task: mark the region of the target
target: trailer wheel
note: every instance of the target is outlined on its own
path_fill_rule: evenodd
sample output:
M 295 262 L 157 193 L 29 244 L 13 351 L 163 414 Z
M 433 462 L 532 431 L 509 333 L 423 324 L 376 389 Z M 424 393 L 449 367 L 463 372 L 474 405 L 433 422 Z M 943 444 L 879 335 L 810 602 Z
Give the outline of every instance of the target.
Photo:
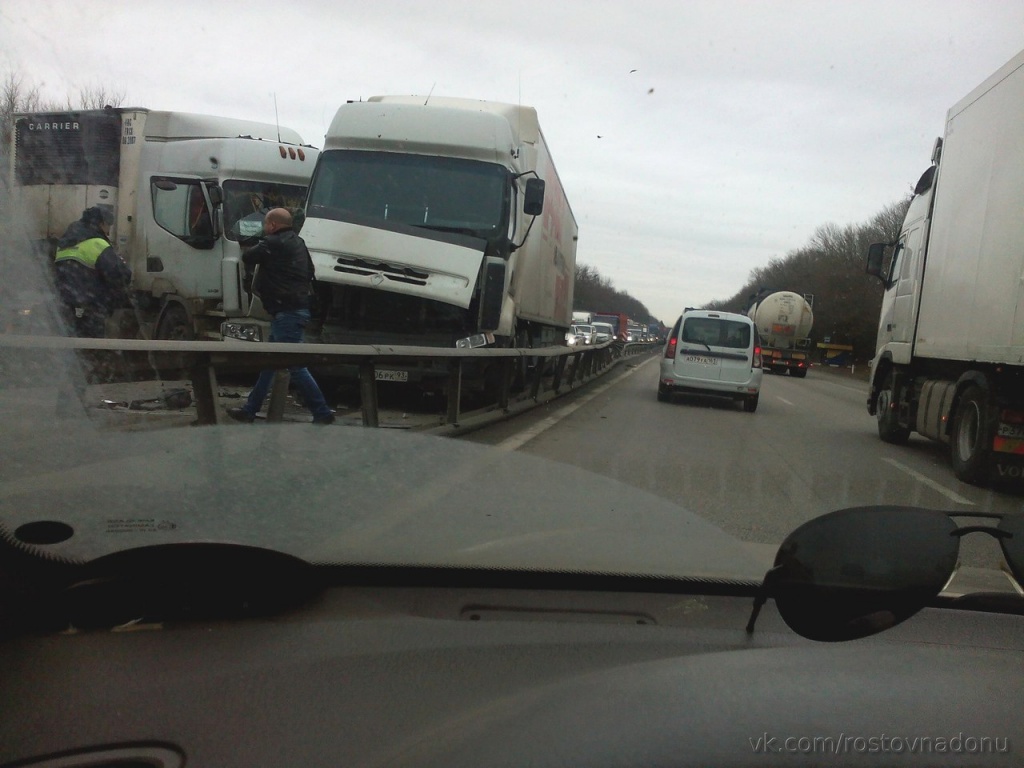
M 156 339 L 187 341 L 194 340 L 195 334 L 185 309 L 177 304 L 170 304 L 166 309 L 157 326 Z
M 993 424 L 989 414 L 988 399 L 984 391 L 976 386 L 970 386 L 963 393 L 958 403 L 955 413 L 950 444 L 952 465 L 955 475 L 962 481 L 977 485 L 984 484 L 988 478 L 988 472 L 993 434 Z
M 895 372 L 889 372 L 882 389 L 878 395 L 876 414 L 879 436 L 882 441 L 897 445 L 903 445 L 908 441 L 911 429 L 899 424 L 896 405 L 897 401 L 895 386 Z
M 753 413 L 757 410 L 759 398 L 759 394 L 757 395 L 750 396 L 743 400 L 743 410 L 748 413 Z

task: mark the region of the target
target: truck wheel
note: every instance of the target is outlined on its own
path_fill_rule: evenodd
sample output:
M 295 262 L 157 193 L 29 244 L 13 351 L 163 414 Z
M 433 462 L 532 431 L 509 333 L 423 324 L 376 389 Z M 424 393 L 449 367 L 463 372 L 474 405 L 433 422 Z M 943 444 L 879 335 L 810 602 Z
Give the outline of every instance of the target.
M 896 406 L 895 374 L 891 371 L 887 376 L 883 388 L 878 395 L 876 414 L 879 436 L 882 441 L 897 445 L 903 445 L 908 441 L 911 429 L 899 424 Z
M 759 394 L 757 395 L 750 396 L 743 400 L 743 410 L 748 413 L 753 413 L 757 410 L 759 398 Z
M 187 314 L 184 308 L 176 304 L 168 306 L 158 324 L 156 334 L 156 339 L 188 341 L 194 340 L 195 335 Z
M 807 374 L 807 368 L 794 368 L 790 370 L 791 375 L 798 378 L 805 378 Z
M 989 464 L 993 434 L 993 424 L 989 414 L 988 399 L 984 391 L 976 386 L 970 386 L 962 394 L 955 412 L 950 445 L 952 464 L 955 475 L 962 481 L 977 485 L 984 484 L 988 478 Z

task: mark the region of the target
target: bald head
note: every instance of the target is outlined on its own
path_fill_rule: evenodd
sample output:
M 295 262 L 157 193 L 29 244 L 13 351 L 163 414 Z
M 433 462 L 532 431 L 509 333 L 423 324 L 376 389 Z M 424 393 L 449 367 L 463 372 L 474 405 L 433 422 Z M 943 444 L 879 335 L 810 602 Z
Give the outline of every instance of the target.
M 264 221 L 264 233 L 271 234 L 280 230 L 292 227 L 293 219 L 291 214 L 286 208 L 274 208 L 267 212 Z

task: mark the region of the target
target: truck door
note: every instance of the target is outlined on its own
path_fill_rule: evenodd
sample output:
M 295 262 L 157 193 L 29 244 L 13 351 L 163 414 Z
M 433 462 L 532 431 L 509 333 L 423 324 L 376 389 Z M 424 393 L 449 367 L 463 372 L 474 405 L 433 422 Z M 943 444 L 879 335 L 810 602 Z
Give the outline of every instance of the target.
M 175 294 L 186 299 L 220 300 L 222 296 L 221 279 L 222 242 L 217 228 L 207 182 L 197 178 L 152 176 L 148 188 L 153 215 L 145 221 L 146 249 L 145 268 L 152 282 L 154 293 Z
M 883 298 L 878 335 L 878 346 L 893 344 L 911 344 L 913 340 L 914 324 L 915 288 L 922 230 L 921 223 L 904 232 L 895 248 L 886 273 L 886 291 Z

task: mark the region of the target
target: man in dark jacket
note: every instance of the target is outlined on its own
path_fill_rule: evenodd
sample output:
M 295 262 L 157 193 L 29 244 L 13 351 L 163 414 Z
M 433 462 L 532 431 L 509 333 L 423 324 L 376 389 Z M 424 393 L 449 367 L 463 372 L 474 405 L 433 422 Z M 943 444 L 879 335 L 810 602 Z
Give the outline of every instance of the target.
M 243 260 L 248 268 L 258 268 L 255 286 L 265 309 L 272 317 L 269 342 L 302 343 L 303 329 L 309 322 L 314 270 L 311 258 L 303 240 L 294 232 L 292 214 L 285 208 L 274 208 L 267 213 L 264 220 L 264 238 L 255 246 L 244 253 Z M 292 367 L 289 371 L 313 417 L 313 424 L 332 424 L 334 416 L 316 382 L 305 367 Z M 263 370 L 243 406 L 229 409 L 228 414 L 235 420 L 251 423 L 261 408 L 273 382 L 274 370 Z
M 80 220 L 72 223 L 59 241 L 55 259 L 56 284 L 68 324 L 78 337 L 101 338 L 105 336 L 105 321 L 115 309 L 128 306 L 128 288 L 132 274 L 130 268 L 116 253 L 110 243 L 109 238 L 112 215 L 109 210 L 97 206 L 85 209 Z

